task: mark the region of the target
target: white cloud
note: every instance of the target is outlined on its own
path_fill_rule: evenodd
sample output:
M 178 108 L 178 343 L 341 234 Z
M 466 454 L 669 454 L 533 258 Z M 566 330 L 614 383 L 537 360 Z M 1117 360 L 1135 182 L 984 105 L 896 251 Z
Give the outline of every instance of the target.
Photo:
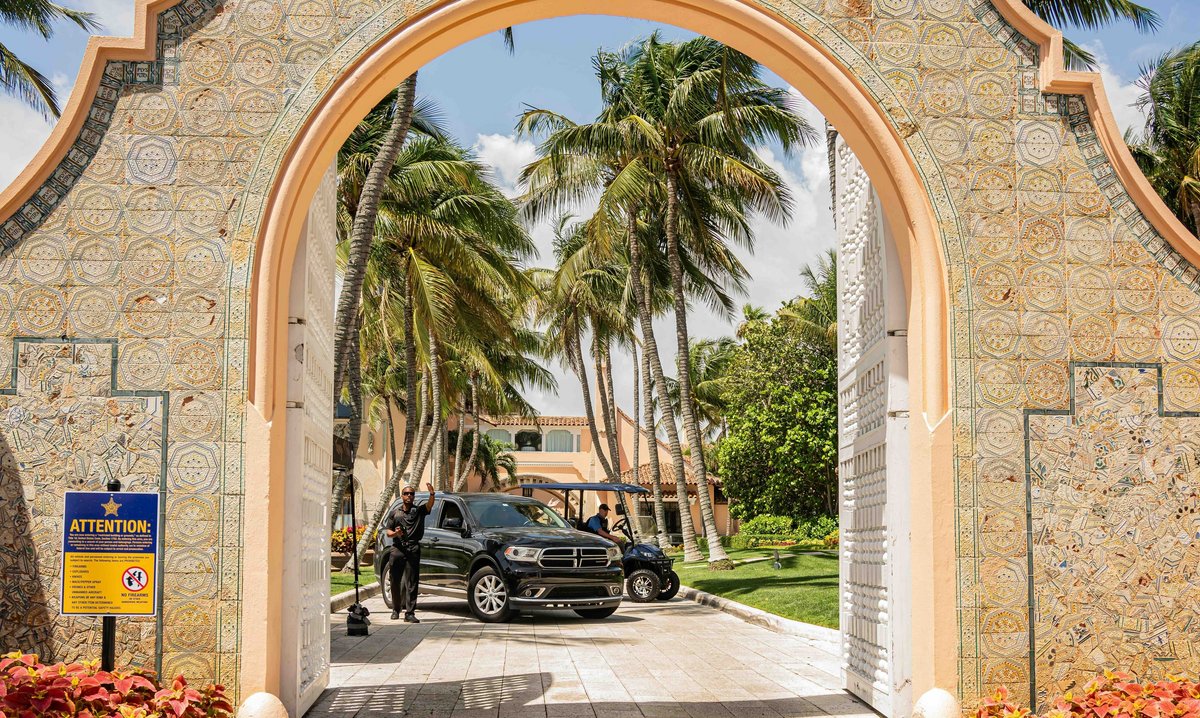
M 1109 103 L 1120 130 L 1123 132 L 1131 128 L 1137 133 L 1141 133 L 1144 129 L 1146 117 L 1135 105 L 1142 91 L 1136 84 L 1137 78 L 1127 79 L 1118 74 L 1111 65 L 1103 44 L 1099 41 L 1085 45 L 1086 49 L 1094 54 L 1097 60 L 1097 68 L 1102 80 Z
M 103 28 L 100 34 L 112 36 L 131 36 L 133 32 L 135 4 L 134 0 L 83 0 L 77 5 L 79 9 L 94 13 L 101 24 Z
M 512 135 L 490 134 L 478 134 L 473 148 L 481 162 L 491 167 L 498 183 L 509 197 L 515 196 L 517 192 L 517 183 L 522 170 L 537 158 L 536 146 L 528 140 L 518 139 Z
M 17 98 L 6 95 L 0 95 L 0 187 L 6 187 L 18 176 L 41 147 L 50 133 L 53 125 L 39 114 Z M 60 92 L 60 100 L 65 102 L 65 93 Z

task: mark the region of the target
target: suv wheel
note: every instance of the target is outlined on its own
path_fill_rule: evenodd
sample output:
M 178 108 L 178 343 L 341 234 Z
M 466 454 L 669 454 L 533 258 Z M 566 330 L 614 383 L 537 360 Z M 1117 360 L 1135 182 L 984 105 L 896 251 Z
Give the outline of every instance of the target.
M 575 609 L 576 614 L 583 618 L 590 619 L 603 619 L 608 617 L 615 613 L 619 606 L 609 606 L 599 608 Z
M 482 566 L 471 576 L 468 586 L 468 603 L 473 614 L 481 621 L 488 623 L 495 623 L 507 621 L 511 617 L 512 613 L 509 603 L 508 589 L 502 577 L 490 566 Z
M 632 600 L 636 603 L 645 603 L 655 601 L 661 592 L 661 583 L 657 573 L 645 568 L 636 570 L 629 575 L 626 581 L 626 589 Z
M 680 589 L 680 579 L 676 571 L 672 570 L 668 574 L 668 583 L 663 586 L 661 591 L 657 598 L 660 601 L 666 601 L 675 597 Z
M 382 567 L 382 571 L 379 577 L 382 597 L 388 609 L 394 609 L 393 602 L 391 581 L 390 580 L 390 573 L 393 559 L 389 556 L 383 563 Z

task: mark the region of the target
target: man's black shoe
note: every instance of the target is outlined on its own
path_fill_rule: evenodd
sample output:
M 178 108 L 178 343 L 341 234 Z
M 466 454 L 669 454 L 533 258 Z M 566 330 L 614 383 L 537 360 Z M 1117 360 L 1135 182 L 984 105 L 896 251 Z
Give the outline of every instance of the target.
M 394 610 L 391 614 L 391 620 L 398 620 L 400 617 L 399 611 Z
M 408 623 L 420 623 L 420 620 L 413 613 L 405 614 L 404 621 Z

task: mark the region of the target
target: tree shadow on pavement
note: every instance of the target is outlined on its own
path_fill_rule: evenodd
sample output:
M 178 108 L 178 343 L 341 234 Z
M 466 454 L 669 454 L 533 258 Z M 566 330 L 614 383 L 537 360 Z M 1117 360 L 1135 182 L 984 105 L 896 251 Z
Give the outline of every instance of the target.
M 693 718 L 808 718 L 818 716 L 854 716 L 871 717 L 875 715 L 867 706 L 845 693 L 834 693 L 776 699 L 737 699 L 713 701 L 587 701 L 586 684 L 575 688 L 579 698 L 574 702 L 556 702 L 547 696 L 554 684 L 551 673 L 534 673 L 466 679 L 458 681 L 403 682 L 403 678 L 374 685 L 350 686 L 328 689 L 304 718 L 380 718 L 396 716 L 420 716 L 424 718 Z

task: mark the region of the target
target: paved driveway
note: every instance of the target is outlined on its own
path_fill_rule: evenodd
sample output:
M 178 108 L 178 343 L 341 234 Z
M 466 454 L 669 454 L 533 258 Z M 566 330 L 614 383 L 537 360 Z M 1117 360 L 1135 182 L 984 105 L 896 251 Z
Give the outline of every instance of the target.
M 385 716 L 419 716 L 431 718 L 521 717 L 639 718 L 643 717 L 732 718 L 823 715 L 876 717 L 866 706 L 839 689 L 838 657 L 805 639 L 782 635 L 682 599 L 660 604 L 626 604 L 611 618 L 588 622 L 567 611 L 528 615 L 506 624 L 488 625 L 475 622 L 462 602 L 422 596 L 417 626 L 391 620 L 380 598 L 369 600 L 373 623 L 369 638 L 346 637 L 343 613 L 334 615 L 331 685 L 306 718 L 381 718 Z

